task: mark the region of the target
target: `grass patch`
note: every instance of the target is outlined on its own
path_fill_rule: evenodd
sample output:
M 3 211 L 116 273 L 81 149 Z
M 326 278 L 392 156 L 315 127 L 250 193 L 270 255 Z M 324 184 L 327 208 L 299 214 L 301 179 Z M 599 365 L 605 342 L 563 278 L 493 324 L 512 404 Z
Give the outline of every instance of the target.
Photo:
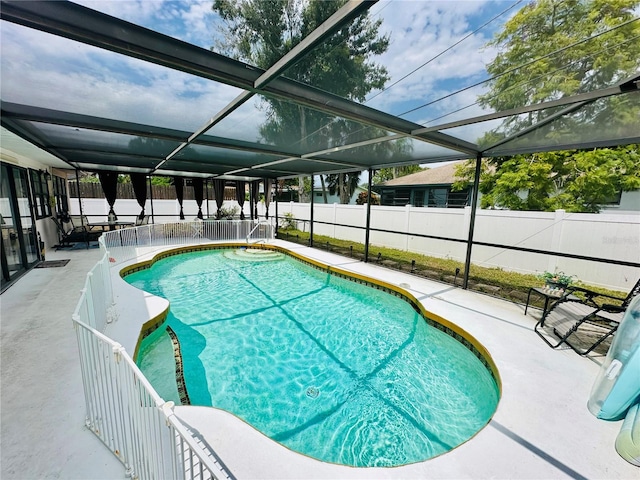
M 460 286 L 464 276 L 464 263 L 454 260 L 435 257 L 384 247 L 369 245 L 369 262 L 379 264 L 385 267 L 405 271 L 419 276 Z M 499 268 L 491 268 L 471 265 L 469 276 L 469 289 L 485 293 L 519 303 L 525 303 L 530 288 L 543 286 L 544 282 L 535 275 L 506 271 Z M 314 248 L 326 249 L 338 254 L 364 259 L 364 244 L 320 235 L 314 235 Z M 278 238 L 308 245 L 310 233 L 291 229 L 287 230 L 279 229 Z M 602 294 L 622 298 L 626 296 L 627 292 L 614 291 L 578 282 L 577 285 L 584 287 Z M 530 304 L 541 306 L 543 301 L 535 295 Z M 616 303 L 608 299 L 600 299 L 607 303 Z M 456 269 L 460 269 L 457 276 Z

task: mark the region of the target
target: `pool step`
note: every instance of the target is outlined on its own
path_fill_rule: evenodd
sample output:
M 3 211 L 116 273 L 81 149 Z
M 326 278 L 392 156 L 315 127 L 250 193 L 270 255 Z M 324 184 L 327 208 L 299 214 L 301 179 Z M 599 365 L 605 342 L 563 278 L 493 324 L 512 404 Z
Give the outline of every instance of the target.
M 228 250 L 224 252 L 225 257 L 236 260 L 253 261 L 267 261 L 280 260 L 286 258 L 283 253 L 271 250 L 251 248 L 241 248 L 234 250 Z

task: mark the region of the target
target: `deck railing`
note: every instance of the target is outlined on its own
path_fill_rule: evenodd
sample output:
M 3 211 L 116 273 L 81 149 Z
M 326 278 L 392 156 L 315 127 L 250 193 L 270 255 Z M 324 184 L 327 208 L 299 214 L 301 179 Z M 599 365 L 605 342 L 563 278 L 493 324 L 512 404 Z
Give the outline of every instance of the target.
M 106 232 L 102 235 L 101 239 L 105 248 L 111 252 L 111 262 L 116 264 L 136 258 L 143 251 L 148 254 L 148 247 L 163 247 L 224 241 L 251 241 L 270 240 L 274 239 L 274 224 L 263 222 L 257 223 L 251 220 L 220 220 L 208 221 L 197 220 L 160 224 L 152 224 Z
M 137 247 L 184 244 L 218 240 L 243 241 L 254 222 L 233 223 L 229 222 L 216 222 L 216 227 L 209 227 L 204 221 L 174 224 L 145 226 L 107 233 L 100 238 L 99 243 L 104 252 L 102 259 L 88 272 L 84 287 L 72 317 L 78 343 L 86 409 L 85 423 L 125 466 L 127 475 L 137 479 L 233 479 L 215 453 L 196 439 L 174 414 L 174 402 L 165 402 L 157 393 L 122 346 L 102 333 L 115 313 L 110 267 L 114 262 L 108 247 L 115 244 L 114 249 L 135 255 Z M 274 235 L 263 230 L 262 234 Z M 191 230 L 196 236 L 188 236 Z
M 113 341 L 78 318 L 73 318 L 79 347 L 86 406 L 86 425 L 116 456 L 125 466 L 126 472 L 131 478 L 148 479 L 227 479 L 232 478 L 213 454 L 204 450 L 173 413 L 173 402 L 165 402 L 155 391 L 121 345 Z

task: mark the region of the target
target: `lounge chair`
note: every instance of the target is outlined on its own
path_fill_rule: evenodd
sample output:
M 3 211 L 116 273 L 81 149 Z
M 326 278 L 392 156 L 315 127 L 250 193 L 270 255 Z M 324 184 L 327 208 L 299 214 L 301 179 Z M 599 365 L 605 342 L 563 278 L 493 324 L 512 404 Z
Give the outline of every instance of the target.
M 585 355 L 591 352 L 616 331 L 627 307 L 633 298 L 640 293 L 640 279 L 624 299 L 602 294 L 580 287 L 568 287 L 564 296 L 557 301 L 534 327 L 535 332 L 552 348 L 556 348 L 563 344 L 567 345 L 580 355 Z M 597 296 L 621 301 L 619 305 L 596 302 Z M 571 293 L 584 296 L 585 300 L 577 300 L 568 297 Z M 550 332 L 556 337 L 555 341 L 548 340 Z
M 71 220 L 67 221 L 61 221 L 61 219 L 51 217 L 57 228 L 59 238 L 59 242 L 55 249 L 62 248 L 66 248 L 70 247 L 75 243 L 86 243 L 88 249 L 89 247 L 89 241 L 95 241 L 100 236 L 100 232 L 91 232 L 86 225 L 75 226 Z

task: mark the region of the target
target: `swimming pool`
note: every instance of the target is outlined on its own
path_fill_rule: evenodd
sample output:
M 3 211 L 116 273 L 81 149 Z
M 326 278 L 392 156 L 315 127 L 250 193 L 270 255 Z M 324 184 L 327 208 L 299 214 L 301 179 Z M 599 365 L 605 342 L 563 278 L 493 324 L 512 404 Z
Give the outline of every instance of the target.
M 422 461 L 448 451 L 469 439 L 488 422 L 496 408 L 500 392 L 491 371 L 476 353 L 445 333 L 402 298 L 385 291 L 341 278 L 288 257 L 264 262 L 253 262 L 225 257 L 232 250 L 215 250 L 180 254 L 157 261 L 151 267 L 126 276 L 126 281 L 139 288 L 167 299 L 172 303 L 166 324 L 143 341 L 136 361 L 159 394 L 168 400 L 220 408 L 237 415 L 274 440 L 298 452 L 328 462 L 354 466 L 393 466 Z M 174 355 L 177 351 L 186 392 L 176 383 Z

